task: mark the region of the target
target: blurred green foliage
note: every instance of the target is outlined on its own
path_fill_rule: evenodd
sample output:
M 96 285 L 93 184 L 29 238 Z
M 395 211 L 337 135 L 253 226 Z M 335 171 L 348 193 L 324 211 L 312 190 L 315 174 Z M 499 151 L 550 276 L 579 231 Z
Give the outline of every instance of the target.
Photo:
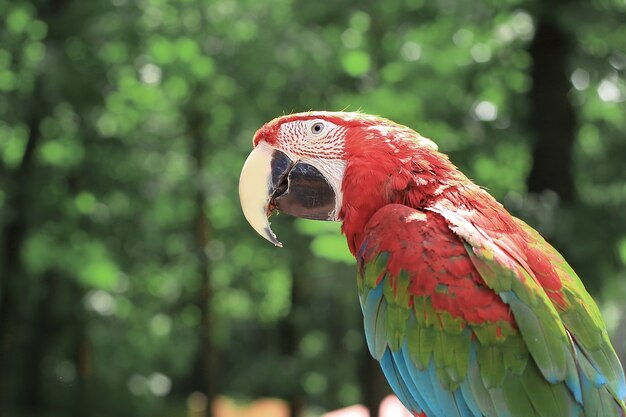
M 626 295 L 626 24 L 626 4 L 621 0 L 561 1 L 548 4 L 529 0 L 436 0 L 307 2 L 291 0 L 107 0 L 0 0 L 0 257 L 2 345 L 0 388 L 3 414 L 25 416 L 186 415 L 186 399 L 192 391 L 226 394 L 244 400 L 264 396 L 280 396 L 313 413 L 363 401 L 369 381 L 362 371 L 366 358 L 354 281 L 354 266 L 337 225 L 276 217 L 273 226 L 286 248 L 272 248 L 249 228 L 239 210 L 236 182 L 256 128 L 279 114 L 312 109 L 357 110 L 383 115 L 433 138 L 467 174 L 536 227 L 565 254 L 601 302 L 623 353 L 625 335 L 618 332 Z M 529 50 L 540 16 L 549 16 L 571 39 L 573 47 L 567 58 L 568 97 L 578 117 L 572 160 L 576 199 L 564 204 L 554 192 L 528 195 L 526 179 L 533 163 L 534 133 L 528 124 L 533 61 Z

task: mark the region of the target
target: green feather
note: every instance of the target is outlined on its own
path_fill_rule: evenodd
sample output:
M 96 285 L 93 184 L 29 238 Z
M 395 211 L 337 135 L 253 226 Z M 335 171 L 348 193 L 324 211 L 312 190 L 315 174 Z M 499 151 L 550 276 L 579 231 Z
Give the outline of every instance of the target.
M 481 322 L 483 323 L 472 324 L 471 328 L 478 340 L 481 345 L 489 345 L 496 342 L 495 324 L 491 322 Z
M 443 387 L 451 392 L 456 388 L 456 384 L 454 384 L 446 371 L 446 357 L 449 356 L 448 350 L 453 349 L 448 343 L 445 332 L 438 330 L 435 339 L 433 361 L 436 373 Z
M 387 339 L 389 346 L 393 352 L 399 351 L 404 341 L 406 334 L 407 321 L 409 317 L 410 309 L 407 307 L 403 307 L 396 305 L 391 305 L 387 304 L 386 321 L 386 327 Z
M 375 342 L 374 347 L 375 358 L 378 359 L 382 358 L 387 348 L 387 343 L 388 339 L 386 330 L 387 328 L 386 324 L 387 308 L 386 302 L 384 298 L 381 298 L 376 318 L 375 333 Z
M 389 347 L 395 352 L 400 349 L 405 339 L 407 322 L 411 310 L 409 306 L 410 297 L 409 290 L 409 274 L 402 270 L 397 277 L 390 277 L 383 282 L 383 295 L 387 303 L 387 313 L 386 317 L 387 323 L 387 334 Z
M 490 388 L 499 387 L 502 383 L 505 373 L 503 353 L 502 345 L 479 345 L 477 348 L 477 359 L 480 369 L 482 379 L 485 387 Z
M 577 335 L 577 341 L 587 349 L 592 350 L 601 349 L 604 343 L 603 336 L 601 329 L 590 317 L 589 315 L 584 313 L 584 305 L 572 305 L 569 309 L 562 312 L 560 316 L 567 328 Z M 575 297 L 569 296 L 568 298 L 572 299 Z
M 490 393 L 485 387 L 478 364 L 476 362 L 468 371 L 468 383 L 471 394 L 483 414 L 488 417 L 498 417 L 498 415 Z M 466 390 L 465 386 L 464 384 L 463 389 Z
M 623 417 L 624 410 L 620 411 L 620 407 L 612 394 L 605 390 L 592 389 L 592 390 L 585 391 L 585 401 L 584 405 L 585 417 Z
M 503 359 L 505 368 L 516 375 L 521 375 L 524 371 L 528 362 L 528 351 L 522 339 L 518 337 L 508 337 L 503 344 Z
M 544 252 L 548 256 L 563 286 L 562 293 L 566 306 L 559 309 L 559 314 L 564 326 L 586 356 L 607 380 L 606 388 L 620 404 L 624 414 L 626 414 L 626 405 L 624 405 L 624 398 L 620 398 L 617 391 L 624 380 L 624 374 L 623 369 L 609 339 L 605 324 L 600 311 L 593 299 L 586 291 L 582 282 L 576 273 L 559 253 L 538 234 L 535 230 L 519 219 L 514 219 L 533 239 L 531 244 Z
M 549 384 L 535 366 L 529 366 L 523 374 L 521 378 L 521 383 L 531 402 L 533 407 L 536 411 L 536 415 L 542 417 L 571 416 L 573 413 L 573 408 L 576 407 L 571 394 L 564 384 Z
M 424 369 L 428 367 L 430 360 L 434 350 L 435 341 L 437 337 L 437 332 L 431 327 L 420 327 L 419 344 L 420 342 L 419 351 L 418 363 L 421 364 L 421 368 Z
M 502 384 L 501 393 L 502 391 L 502 399 L 510 411 L 511 416 L 523 416 L 530 417 L 536 415 L 535 411 L 529 398 L 526 394 L 519 376 L 508 372 Z
M 444 359 L 445 369 L 452 382 L 461 383 L 466 378 L 470 357 L 471 332 L 467 330 L 459 334 L 447 334 L 446 341 L 451 347 L 447 350 L 448 354 Z
M 379 282 L 379 278 L 386 272 L 389 258 L 389 253 L 385 252 L 382 252 L 375 255 L 375 257 L 371 261 L 367 263 L 364 275 L 364 284 L 371 288 L 375 288 Z
M 429 363 L 423 364 L 421 357 L 421 341 L 422 331 L 417 322 L 414 314 L 410 314 L 410 317 L 407 326 L 407 345 L 409 356 L 413 362 L 419 370 L 425 370 L 428 364 Z
M 439 321 L 442 328 L 446 333 L 453 334 L 460 334 L 465 328 L 465 321 L 460 317 L 454 318 L 448 311 L 439 312 Z
M 483 277 L 487 275 L 489 279 L 497 281 L 496 277 L 505 277 L 506 285 L 495 282 L 491 284 L 485 280 L 488 285 L 494 285 L 505 303 L 509 304 L 514 317 L 530 353 L 546 378 L 552 381 L 562 381 L 568 372 L 566 356 L 568 354 L 569 339 L 554 306 L 540 286 L 520 267 L 516 273 L 498 264 L 495 260 L 479 256 L 470 247 L 468 253 L 472 261 Z M 486 251 L 477 251 L 483 255 Z M 486 252 L 489 256 L 491 252 Z
M 426 309 L 425 305 L 426 301 L 426 298 L 422 296 L 413 296 L 413 304 L 414 316 L 417 322 L 421 326 L 426 326 Z
M 494 259 L 494 253 L 486 248 L 473 248 L 469 243 L 464 243 L 467 252 L 470 256 L 472 262 L 480 274 L 482 278 L 488 286 L 498 293 L 511 290 L 514 282 L 518 279 L 514 272 L 499 265 Z
M 516 297 L 509 297 L 507 300 L 510 306 L 525 342 L 535 361 L 546 378 L 560 381 L 564 380 L 567 372 L 567 365 L 566 356 L 569 343 L 560 323 L 549 317 L 545 317 L 545 313 L 547 309 L 532 309 L 527 305 L 522 302 Z

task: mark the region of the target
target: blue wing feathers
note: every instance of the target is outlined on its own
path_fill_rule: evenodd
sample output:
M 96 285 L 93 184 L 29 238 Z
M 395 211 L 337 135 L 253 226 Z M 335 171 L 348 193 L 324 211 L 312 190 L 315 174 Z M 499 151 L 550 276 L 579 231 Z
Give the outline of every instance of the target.
M 407 409 L 418 413 L 422 411 L 409 391 L 401 375 L 400 374 L 394 359 L 389 349 L 387 349 L 380 360 L 381 367 L 386 378 L 394 392 Z
M 471 412 L 474 417 L 482 417 L 483 415 L 471 392 L 471 388 L 468 381 L 466 379 L 461 385 L 459 389 L 464 400 Z
M 464 417 L 481 417 L 481 414 L 476 415 L 467 402 L 460 388 L 454 392 L 454 398 L 458 408 L 461 410 L 461 415 Z
M 453 392 L 449 391 L 440 384 L 436 372 L 433 361 L 430 362 L 429 367 L 421 371 L 416 368 L 408 354 L 406 343 L 399 351 L 393 352 L 388 348 L 380 361 L 384 373 L 394 391 L 402 403 L 410 410 L 417 412 L 424 411 L 428 417 L 483 417 L 472 398 L 470 406 L 460 388 Z
M 399 353 L 404 363 L 404 369 L 406 373 L 405 380 L 409 382 L 420 395 L 418 398 L 418 402 L 425 413 L 429 416 L 436 416 L 442 413 L 434 394 L 433 388 L 430 382 L 430 379 L 426 371 L 419 371 L 414 364 L 409 355 L 406 343 L 406 341 Z
M 423 386 L 415 383 L 407 366 L 404 353 L 406 352 L 404 347 L 396 352 L 391 352 L 392 357 L 400 374 L 402 381 L 411 395 L 412 395 L 419 408 L 423 411 L 427 413 L 427 415 L 433 415 L 432 411 L 430 410 L 430 406 L 425 397 L 427 393 L 427 389 L 422 389 Z
M 467 380 L 453 392 L 446 389 L 439 381 L 432 358 L 427 368 L 423 370 L 417 368 L 410 356 L 406 341 L 398 352 L 392 352 L 388 346 L 384 328 L 386 302 L 383 296 L 383 287 L 381 283 L 365 295 L 361 300 L 364 317 L 364 325 L 367 344 L 371 354 L 379 360 L 384 374 L 394 392 L 407 409 L 418 413 L 423 411 L 429 417 L 483 417 Z M 470 363 L 476 363 L 476 355 L 473 348 Z
M 440 417 L 472 417 L 468 408 L 464 400 L 458 403 L 456 399 L 456 392 L 460 390 L 458 389 L 452 392 L 443 387 L 438 378 L 435 369 L 432 358 L 428 369 L 428 373 L 431 381 L 431 385 L 434 389 L 435 395 L 443 411 Z M 459 398 L 463 399 L 462 394 Z

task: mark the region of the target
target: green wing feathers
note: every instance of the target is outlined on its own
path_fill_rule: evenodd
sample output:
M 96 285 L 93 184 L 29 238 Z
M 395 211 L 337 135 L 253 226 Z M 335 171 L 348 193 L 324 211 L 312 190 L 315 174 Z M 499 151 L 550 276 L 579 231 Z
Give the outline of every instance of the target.
M 600 415 L 617 416 L 626 414 L 626 387 L 623 369 L 609 339 L 606 327 L 597 306 L 576 274 L 559 253 L 532 228 L 520 220 L 511 217 L 515 230 L 506 232 L 519 234 L 516 239 L 493 230 L 484 230 L 473 221 L 443 209 L 440 213 L 445 217 L 454 232 L 467 242 L 465 246 L 472 261 L 488 286 L 498 293 L 504 302 L 509 305 L 515 320 L 534 361 L 548 382 L 555 383 L 564 380 L 578 402 L 585 404 L 586 415 L 596 415 L 588 409 L 591 402 L 594 410 L 605 410 Z
M 626 391 L 623 368 L 611 344 L 607 330 L 599 309 L 594 301 L 585 289 L 579 277 L 560 254 L 550 245 L 533 229 L 519 219 L 514 219 L 531 237 L 533 246 L 543 251 L 549 259 L 563 286 L 562 292 L 566 307 L 558 309 L 559 315 L 564 325 L 583 354 L 606 381 L 606 387 L 615 397 L 626 401 Z

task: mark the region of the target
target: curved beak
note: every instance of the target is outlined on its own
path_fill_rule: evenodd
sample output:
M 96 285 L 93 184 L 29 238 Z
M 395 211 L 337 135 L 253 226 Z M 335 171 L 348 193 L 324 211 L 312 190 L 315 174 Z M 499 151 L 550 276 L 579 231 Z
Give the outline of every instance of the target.
M 265 142 L 260 142 L 248 157 L 242 169 L 239 185 L 240 201 L 244 215 L 250 224 L 260 235 L 277 246 L 282 247 L 272 230 L 268 219 L 275 210 L 298 217 L 319 220 L 335 220 L 336 195 L 332 187 L 322 173 L 312 165 L 301 161 L 294 161 L 284 153 L 272 147 Z

